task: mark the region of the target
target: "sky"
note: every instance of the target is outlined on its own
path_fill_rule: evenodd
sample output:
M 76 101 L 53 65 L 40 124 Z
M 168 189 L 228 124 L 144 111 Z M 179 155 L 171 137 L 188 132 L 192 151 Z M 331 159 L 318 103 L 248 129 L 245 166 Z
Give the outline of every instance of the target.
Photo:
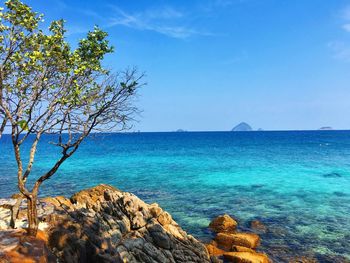
M 330 126 L 337 129 L 350 129 L 350 1 L 336 0 L 329 1 L 309 0 L 178 0 L 174 1 L 154 0 L 86 0 L 82 1 L 72 0 L 23 0 L 37 11 L 45 14 L 44 26 L 54 19 L 66 19 L 67 39 L 73 47 L 94 25 L 98 25 L 109 33 L 109 40 L 115 48 L 115 53 L 106 57 L 104 64 L 116 72 L 130 66 L 135 66 L 146 75 L 147 86 L 142 88 L 137 103 L 142 113 L 133 129 L 143 131 L 173 131 L 179 129 L 194 131 L 221 131 L 230 130 L 241 121 L 249 123 L 254 129 L 275 130 L 294 130 L 317 129 L 323 126 Z

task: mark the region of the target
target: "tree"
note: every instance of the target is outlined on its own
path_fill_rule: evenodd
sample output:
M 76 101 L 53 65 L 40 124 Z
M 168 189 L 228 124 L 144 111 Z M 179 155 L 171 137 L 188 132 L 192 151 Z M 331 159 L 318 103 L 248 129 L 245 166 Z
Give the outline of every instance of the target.
M 0 140 L 5 129 L 7 121 L 7 119 L 4 112 L 0 110 Z
M 81 143 L 92 132 L 124 130 L 130 128 L 130 122 L 138 111 L 134 104 L 138 89 L 142 86 L 139 82 L 142 77 L 133 69 L 114 74 L 104 68 L 101 63 L 105 55 L 114 51 L 106 39 L 107 33 L 96 27 L 88 33 L 85 39 L 80 40 L 77 47 L 74 51 L 65 40 L 64 20 L 53 21 L 49 28 L 49 33 L 45 34 L 39 27 L 42 17 L 36 13 L 28 6 L 17 0 L 12 0 L 5 3 L 6 9 L 0 13 L 0 114 L 4 123 L 8 123 L 11 133 L 12 142 L 18 169 L 17 175 L 19 191 L 24 195 L 28 202 L 28 233 L 35 236 L 38 228 L 37 207 L 36 207 L 39 188 L 44 181 L 52 177 L 62 164 L 66 160 L 75 153 Z M 27 180 L 31 173 L 38 144 L 44 134 L 53 134 L 51 143 L 61 149 L 61 154 L 54 165 L 48 171 L 37 178 L 32 188 L 28 188 Z M 31 143 L 28 164 L 23 164 L 23 142 Z

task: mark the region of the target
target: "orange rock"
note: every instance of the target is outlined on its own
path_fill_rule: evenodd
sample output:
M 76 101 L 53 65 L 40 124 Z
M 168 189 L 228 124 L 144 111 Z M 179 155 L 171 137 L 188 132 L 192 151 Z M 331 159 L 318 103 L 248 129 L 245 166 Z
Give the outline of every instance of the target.
M 218 234 L 215 239 L 219 246 L 220 247 L 224 248 L 226 250 L 231 250 L 231 249 L 234 245 L 239 246 L 241 246 L 249 248 L 256 248 L 260 243 L 260 239 L 258 235 L 251 233 L 235 233 L 233 234 L 229 233 L 218 233 Z
M 237 223 L 233 218 L 226 214 L 219 216 L 212 220 L 210 224 L 209 223 L 209 228 L 218 233 L 221 232 L 234 232 L 237 226 Z
M 27 263 L 37 263 L 56 262 L 57 260 L 52 254 L 49 250 L 46 244 L 46 238 L 45 234 L 41 230 L 36 237 L 27 236 L 25 230 L 21 229 L 19 230 L 3 231 L 1 235 L 0 244 L 1 252 L 0 258 L 0 262 Z
M 211 244 L 207 244 L 206 247 L 210 256 L 220 256 L 224 254 L 225 253 L 227 252 L 223 250 L 218 248 L 215 246 Z
M 41 231 L 43 230 L 38 230 L 36 238 L 43 241 L 47 242 L 48 241 L 48 237 L 46 233 L 47 232 Z
M 95 203 L 99 199 L 104 197 L 104 194 L 106 190 L 119 191 L 119 190 L 109 185 L 102 184 L 91 188 L 80 191 L 74 194 L 70 199 L 72 203 L 91 204 Z
M 233 245 L 230 251 L 235 252 L 250 252 L 254 253 L 255 251 L 253 249 L 242 246 Z
M 158 218 L 159 223 L 164 226 L 171 223 L 172 222 L 172 218 L 170 214 L 164 211 L 164 212 L 161 213 Z
M 268 257 L 264 254 L 260 253 L 244 252 L 226 252 L 224 255 L 225 259 L 229 260 L 229 262 L 240 263 L 269 263 L 270 261 Z
M 53 205 L 57 208 L 58 207 L 60 207 L 60 203 L 56 198 L 50 197 L 46 197 L 40 200 L 46 203 L 52 204 Z
M 72 205 L 71 201 L 67 198 L 63 196 L 58 196 L 54 198 L 62 205 L 60 206 L 64 205 L 68 207 L 71 207 Z

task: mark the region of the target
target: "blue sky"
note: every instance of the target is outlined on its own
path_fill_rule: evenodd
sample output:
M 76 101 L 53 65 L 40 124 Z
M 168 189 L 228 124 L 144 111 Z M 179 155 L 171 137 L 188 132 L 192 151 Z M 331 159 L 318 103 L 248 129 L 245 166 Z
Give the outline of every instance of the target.
M 115 53 L 106 58 L 105 62 L 108 67 L 119 70 L 129 66 L 136 66 L 147 74 L 146 80 L 148 84 L 142 91 L 138 104 L 143 112 L 134 130 L 149 131 L 172 131 L 180 128 L 188 130 L 229 130 L 239 122 L 246 121 L 256 129 L 261 128 L 268 130 L 309 129 L 316 129 L 322 126 L 330 126 L 340 129 L 350 129 L 350 1 L 256 0 L 188 0 L 166 1 L 159 0 L 83 1 L 53 0 L 48 1 L 30 0 L 24 2 L 33 6 L 35 10 L 44 13 L 46 22 L 55 19 L 63 18 L 67 21 L 68 39 L 73 44 L 96 24 L 109 32 L 109 39 L 116 49 Z

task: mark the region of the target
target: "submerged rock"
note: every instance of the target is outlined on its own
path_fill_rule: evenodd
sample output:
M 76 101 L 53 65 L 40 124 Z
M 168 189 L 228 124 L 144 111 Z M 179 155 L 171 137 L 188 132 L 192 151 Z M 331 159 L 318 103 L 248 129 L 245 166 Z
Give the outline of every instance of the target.
M 262 233 L 263 233 L 267 232 L 267 228 L 261 221 L 257 220 L 254 220 L 250 222 L 250 228 L 255 231 Z

